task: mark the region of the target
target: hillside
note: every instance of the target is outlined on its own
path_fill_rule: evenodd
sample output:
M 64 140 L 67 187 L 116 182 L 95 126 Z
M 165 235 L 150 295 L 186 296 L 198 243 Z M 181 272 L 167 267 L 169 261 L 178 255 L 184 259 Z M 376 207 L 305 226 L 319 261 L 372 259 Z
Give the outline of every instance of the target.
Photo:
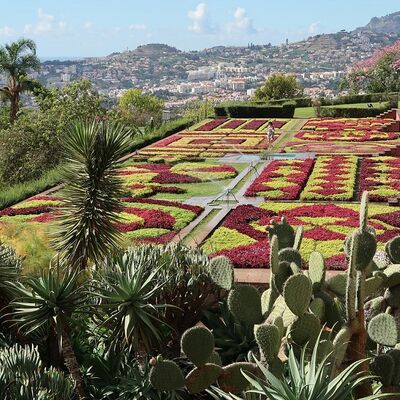
M 366 31 L 378 33 L 395 33 L 400 34 L 400 11 L 381 17 L 376 17 L 372 18 L 368 24 L 363 27 L 357 28 L 356 31 Z

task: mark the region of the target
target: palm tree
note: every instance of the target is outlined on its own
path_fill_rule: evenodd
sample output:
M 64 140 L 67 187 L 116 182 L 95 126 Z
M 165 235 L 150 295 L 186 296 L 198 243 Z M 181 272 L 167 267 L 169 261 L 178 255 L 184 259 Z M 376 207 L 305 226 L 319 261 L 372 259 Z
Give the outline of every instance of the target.
M 31 69 L 37 71 L 40 69 L 40 61 L 36 54 L 36 46 L 33 40 L 26 39 L 19 39 L 21 40 L 0 47 L 0 72 L 4 72 L 8 76 L 8 81 L 6 85 L 0 88 L 0 92 L 10 101 L 10 122 L 14 123 L 17 118 L 17 114 L 19 110 L 20 94 L 27 91 L 33 91 L 38 85 L 38 83 L 27 76 L 28 70 Z
M 121 208 L 120 198 L 124 195 L 122 181 L 117 174 L 118 170 L 122 165 L 121 158 L 130 152 L 130 130 L 122 126 L 102 121 L 89 122 L 78 122 L 71 127 L 64 140 L 64 151 L 67 164 L 64 170 L 63 179 L 66 184 L 63 195 L 64 201 L 59 222 L 59 228 L 54 237 L 54 246 L 61 253 L 62 259 L 74 268 L 85 269 L 89 260 L 98 262 L 111 252 L 120 246 L 120 234 L 115 225 L 118 220 L 118 213 Z
M 87 303 L 86 287 L 77 281 L 78 272 L 68 272 L 62 273 L 59 268 L 50 268 L 48 272 L 43 274 L 40 278 L 27 278 L 24 283 L 18 282 L 11 284 L 16 299 L 11 301 L 9 317 L 24 333 L 42 332 L 43 329 L 47 329 L 56 334 L 59 341 L 59 346 L 66 366 L 75 384 L 79 399 L 86 399 L 86 392 L 81 371 L 71 341 L 70 330 L 71 320 L 77 312 L 82 311 L 82 307 Z

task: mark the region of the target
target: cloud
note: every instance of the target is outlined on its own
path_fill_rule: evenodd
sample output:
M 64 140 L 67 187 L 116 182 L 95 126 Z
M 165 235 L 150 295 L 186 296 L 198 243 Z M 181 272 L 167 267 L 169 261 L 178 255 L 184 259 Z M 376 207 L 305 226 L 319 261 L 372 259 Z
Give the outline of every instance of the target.
M 144 24 L 132 24 L 127 28 L 131 31 L 145 31 L 147 30 L 147 26 Z
M 83 29 L 87 31 L 91 31 L 92 30 L 94 26 L 93 22 L 89 21 L 86 21 L 83 25 Z
M 38 35 L 52 33 L 60 33 L 66 29 L 66 23 L 63 21 L 59 21 L 52 15 L 45 13 L 42 8 L 38 8 L 38 19 L 37 23 L 33 24 L 26 24 L 24 28 L 24 33 L 31 35 L 31 34 Z
M 246 10 L 242 7 L 237 7 L 234 13 L 234 18 L 233 22 L 227 24 L 227 29 L 228 33 L 239 34 L 252 34 L 258 31 L 254 28 L 252 19 L 247 16 Z
M 3 26 L 5 27 L 0 27 L 0 37 L 9 37 L 14 35 L 15 33 L 15 31 L 11 28 L 8 26 Z
M 187 15 L 191 22 L 188 28 L 188 30 L 194 33 L 200 34 L 207 33 L 211 33 L 215 30 L 212 26 L 210 22 L 209 17 L 208 8 L 206 3 L 199 3 L 194 10 L 189 10 Z
M 313 22 L 308 28 L 308 33 L 313 34 L 315 34 L 321 31 L 321 26 L 320 22 Z

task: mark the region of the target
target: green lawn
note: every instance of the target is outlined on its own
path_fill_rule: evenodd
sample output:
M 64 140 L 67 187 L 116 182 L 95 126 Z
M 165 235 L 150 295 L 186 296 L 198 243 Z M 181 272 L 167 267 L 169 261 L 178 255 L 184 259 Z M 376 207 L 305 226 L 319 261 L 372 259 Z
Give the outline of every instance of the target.
M 301 108 L 296 108 L 294 116 L 296 118 L 309 118 L 314 117 L 316 116 L 315 111 L 313 107 L 303 107 Z M 342 104 L 336 105 L 333 107 L 344 108 L 368 108 L 368 104 L 370 104 L 371 103 L 356 103 L 354 104 Z M 374 102 L 373 104 L 372 102 L 373 107 L 377 108 L 383 106 L 384 104 L 385 103 L 378 102 Z M 331 107 L 329 106 L 322 106 L 325 107 Z M 400 101 L 399 103 L 399 109 L 400 107 Z
M 173 193 L 158 193 L 150 198 L 169 200 L 174 201 L 184 201 L 189 199 L 193 197 L 202 197 L 215 196 L 224 191 L 224 188 L 228 186 L 231 183 L 232 179 L 227 179 L 223 180 L 218 180 L 198 183 L 182 184 L 177 184 L 169 185 L 181 188 L 186 190 L 186 192 L 181 194 Z M 238 174 L 249 165 L 246 163 L 229 163 L 233 166 L 238 170 Z

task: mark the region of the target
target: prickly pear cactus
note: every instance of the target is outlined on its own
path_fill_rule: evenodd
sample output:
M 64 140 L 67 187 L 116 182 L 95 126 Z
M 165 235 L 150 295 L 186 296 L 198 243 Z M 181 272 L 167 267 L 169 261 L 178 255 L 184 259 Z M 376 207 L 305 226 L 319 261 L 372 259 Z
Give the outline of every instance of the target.
M 209 271 L 211 279 L 220 287 L 225 290 L 229 290 L 232 288 L 234 281 L 234 270 L 232 264 L 228 258 L 223 256 L 218 256 L 210 260 Z
M 368 334 L 371 340 L 381 345 L 392 347 L 396 345 L 398 341 L 398 334 L 396 322 L 393 316 L 387 313 L 382 313 L 372 318 L 368 325 Z
M 164 360 L 159 356 L 157 359 L 156 363 L 153 367 L 150 372 L 149 378 L 150 382 L 155 389 L 162 391 L 170 391 L 182 389 L 185 385 L 185 380 L 181 370 L 178 365 L 174 362 L 169 360 Z
M 278 223 L 275 221 L 271 221 L 270 225 L 268 229 L 270 240 L 275 234 L 278 239 L 279 249 L 290 248 L 294 246 L 295 240 L 295 232 L 293 228 L 288 224 L 286 218 L 282 217 L 281 221 Z
M 396 264 L 400 264 L 400 236 L 394 238 L 387 242 L 385 246 L 385 250 L 390 259 L 392 263 Z
M 228 298 L 228 306 L 230 311 L 237 319 L 246 323 L 252 325 L 262 322 L 261 296 L 257 289 L 253 286 L 249 285 L 238 285 L 230 291 Z
M 243 376 L 242 371 L 252 374 L 257 374 L 258 370 L 257 365 L 247 362 L 238 362 L 225 366 L 222 373 L 218 379 L 218 384 L 221 389 L 226 392 L 236 394 L 241 393 L 249 387 L 249 383 L 245 377 Z
M 195 394 L 201 393 L 208 388 L 217 381 L 218 377 L 222 374 L 223 370 L 219 365 L 213 364 L 205 364 L 200 367 L 197 367 L 191 371 L 189 373 L 186 377 L 185 380 L 186 387 L 190 393 Z
M 254 326 L 254 334 L 262 356 L 262 358 L 268 362 L 272 362 L 277 356 L 280 348 L 281 340 L 281 333 L 279 327 L 275 325 L 264 324 Z
M 284 286 L 283 295 L 286 303 L 288 307 L 295 315 L 300 316 L 305 313 L 309 306 L 311 298 L 312 292 L 312 285 L 310 279 L 306 276 L 301 274 L 297 274 L 290 277 L 286 282 Z
M 213 352 L 215 344 L 214 337 L 211 332 L 211 331 L 204 327 L 200 326 L 195 326 L 195 327 L 188 329 L 183 335 L 181 339 L 181 348 L 184 353 L 193 364 L 199 367 L 205 364 L 211 356 Z

